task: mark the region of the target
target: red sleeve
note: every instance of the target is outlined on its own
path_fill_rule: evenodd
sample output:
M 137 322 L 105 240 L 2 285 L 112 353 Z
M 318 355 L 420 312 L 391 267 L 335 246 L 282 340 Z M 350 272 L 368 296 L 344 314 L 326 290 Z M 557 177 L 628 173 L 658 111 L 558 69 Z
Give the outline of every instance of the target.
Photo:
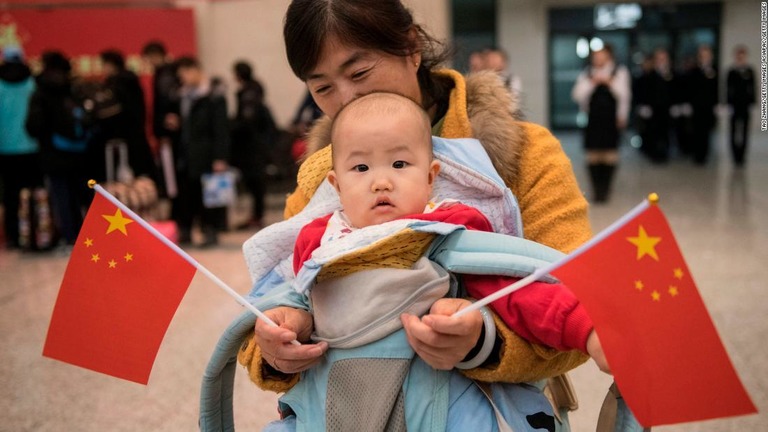
M 299 233 L 296 240 L 294 249 L 293 264 L 294 274 L 297 274 L 304 262 L 308 260 L 311 256 L 312 252 L 320 246 L 321 240 L 327 226 L 328 222 L 332 215 L 327 216 L 316 219 L 304 226 Z
M 536 282 L 492 303 L 491 307 L 514 332 L 529 341 L 549 346 L 561 350 L 577 349 L 586 352 L 586 342 L 593 325 L 584 308 L 569 289 L 565 285 Z M 459 203 L 422 215 L 406 216 L 424 220 L 432 220 L 462 225 L 471 230 L 493 232 L 492 226 L 488 220 L 478 209 Z M 478 275 L 463 275 L 463 280 L 470 296 L 478 299 L 489 295 L 515 282 L 515 278 L 500 276 Z
M 402 217 L 404 219 L 414 219 L 443 222 L 459 225 L 464 225 L 467 229 L 490 232 L 494 231 L 489 221 L 478 209 L 460 203 L 456 203 L 447 207 L 438 209 L 430 213 L 415 214 Z
M 576 296 L 564 285 L 535 282 L 491 303 L 491 307 L 514 332 L 528 341 L 548 346 L 562 351 L 576 349 L 586 352 L 586 341 L 594 325 Z M 463 279 L 469 295 L 478 299 L 489 295 L 513 283 L 519 279 L 509 277 L 478 275 L 463 275 Z

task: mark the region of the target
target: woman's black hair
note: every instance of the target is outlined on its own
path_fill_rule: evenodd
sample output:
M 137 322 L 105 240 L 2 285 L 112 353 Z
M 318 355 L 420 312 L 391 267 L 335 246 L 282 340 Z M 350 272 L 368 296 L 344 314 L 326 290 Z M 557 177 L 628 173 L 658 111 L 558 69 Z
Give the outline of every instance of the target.
M 430 35 L 420 26 L 414 23 L 412 13 L 398 0 L 293 0 L 288 8 L 284 23 L 284 37 L 288 61 L 295 75 L 305 81 L 318 62 L 325 42 L 331 36 L 335 36 L 340 42 L 350 46 L 379 50 L 395 56 L 406 56 L 417 52 L 421 52 L 421 61 L 417 74 L 419 84 L 425 96 L 425 107 L 431 105 L 436 99 L 440 99 L 441 87 L 432 77 L 431 72 L 434 68 L 448 59 L 451 54 L 442 44 Z

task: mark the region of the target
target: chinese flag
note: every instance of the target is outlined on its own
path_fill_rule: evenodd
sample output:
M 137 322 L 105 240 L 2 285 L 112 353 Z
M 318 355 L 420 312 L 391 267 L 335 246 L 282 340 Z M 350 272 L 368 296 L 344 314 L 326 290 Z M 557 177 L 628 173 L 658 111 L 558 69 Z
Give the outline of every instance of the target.
M 616 382 L 625 400 L 641 424 L 645 427 L 754 413 L 756 409 L 739 379 L 720 340 L 664 215 L 657 205 L 652 205 L 617 231 L 553 273 L 574 291 L 592 318 Z
M 187 289 L 196 269 L 138 223 L 124 216 L 119 208 L 97 193 L 87 214 L 68 264 L 51 319 L 43 355 L 89 369 L 146 385 L 161 342 L 173 316 Z

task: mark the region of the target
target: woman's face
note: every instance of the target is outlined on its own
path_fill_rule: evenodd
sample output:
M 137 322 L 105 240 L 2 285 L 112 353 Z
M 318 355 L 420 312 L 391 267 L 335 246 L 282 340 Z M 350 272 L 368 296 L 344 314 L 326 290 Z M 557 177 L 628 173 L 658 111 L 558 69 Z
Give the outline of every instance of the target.
M 395 93 L 409 98 L 421 105 L 422 99 L 416 73 L 421 59 L 420 52 L 402 57 L 388 54 L 381 51 L 347 46 L 340 43 L 336 37 L 329 37 L 326 41 L 316 66 L 310 73 L 306 81 L 307 86 L 319 108 L 332 119 L 344 105 L 356 98 L 372 92 L 379 91 Z

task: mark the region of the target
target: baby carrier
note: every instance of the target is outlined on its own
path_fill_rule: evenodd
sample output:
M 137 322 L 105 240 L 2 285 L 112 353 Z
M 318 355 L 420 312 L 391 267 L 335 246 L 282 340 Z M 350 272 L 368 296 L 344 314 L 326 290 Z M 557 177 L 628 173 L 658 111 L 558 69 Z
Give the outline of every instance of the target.
M 441 175 L 435 185 L 435 195 L 471 197 L 462 201 L 479 209 L 487 216 L 498 234 L 464 230 L 446 231 L 431 244 L 427 256 L 449 272 L 480 274 L 500 274 L 522 277 L 561 257 L 562 253 L 522 238 L 522 229 L 516 200 L 496 173 L 477 140 L 445 140 L 433 138 L 435 156 L 441 163 Z M 290 259 L 294 239 L 300 228 L 310 221 L 341 207 L 335 192 L 327 182 L 322 184 L 304 211 L 292 219 L 266 228 L 244 244 L 245 255 L 255 284 L 250 296 L 256 306 L 266 309 L 279 305 L 294 304 L 301 295 L 295 290 L 286 288 L 286 282 L 294 279 Z M 488 419 L 488 430 L 503 430 L 506 422 L 514 431 L 533 431 L 539 427 L 530 422 L 541 416 L 551 419 L 551 430 L 569 431 L 565 409 L 557 413 L 544 393 L 544 381 L 533 383 L 512 385 L 498 384 L 485 385 L 482 391 L 491 390 L 484 395 L 474 384 L 464 392 L 479 395 L 463 406 L 464 414 L 484 409 L 493 417 L 490 405 L 494 405 L 503 422 Z M 205 372 L 201 394 L 200 427 L 203 431 L 234 430 L 232 407 L 233 385 L 238 351 L 243 340 L 252 331 L 255 315 L 246 311 L 232 323 L 221 338 Z M 464 426 L 477 428 L 476 417 L 469 423 L 461 424 L 469 417 L 448 406 L 455 401 L 446 389 L 450 386 L 473 384 L 458 373 L 434 374 L 417 357 L 410 368 L 408 380 L 419 382 L 410 388 L 409 394 L 417 393 L 422 388 L 443 389 L 441 393 L 425 394 L 422 400 L 434 400 L 433 406 L 410 407 L 405 401 L 404 416 L 418 416 L 428 409 L 433 415 L 426 421 L 422 418 L 402 420 L 412 430 L 462 430 Z M 384 338 L 381 343 L 386 344 L 402 336 L 397 332 Z M 300 412 L 299 416 L 312 418 L 313 412 Z M 330 350 L 330 357 L 347 350 Z M 425 386 L 424 376 L 430 376 L 432 381 Z M 289 392 L 282 402 L 291 402 Z

